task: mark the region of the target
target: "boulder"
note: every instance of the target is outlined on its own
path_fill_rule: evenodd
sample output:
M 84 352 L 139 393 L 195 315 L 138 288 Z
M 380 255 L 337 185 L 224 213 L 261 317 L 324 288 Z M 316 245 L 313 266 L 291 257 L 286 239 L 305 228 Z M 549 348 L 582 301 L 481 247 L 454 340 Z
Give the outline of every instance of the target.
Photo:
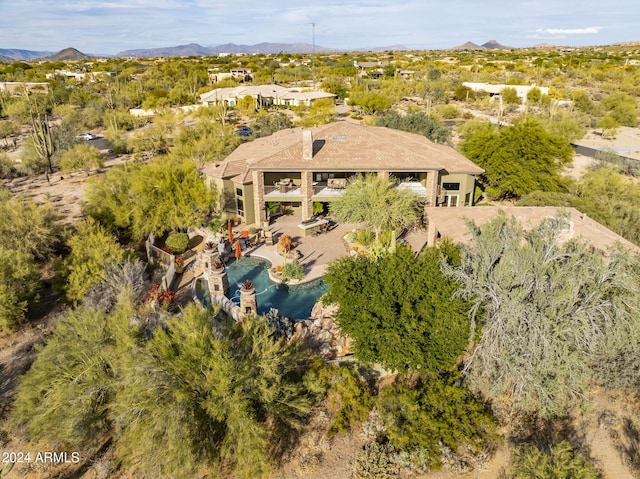
M 352 354 L 352 340 L 340 331 L 334 320 L 337 310 L 337 305 L 332 304 L 324 306 L 321 302 L 317 302 L 312 311 L 309 319 L 296 322 L 293 335 L 290 341 L 298 343 L 303 348 L 310 349 L 318 354 L 324 359 L 332 359 Z

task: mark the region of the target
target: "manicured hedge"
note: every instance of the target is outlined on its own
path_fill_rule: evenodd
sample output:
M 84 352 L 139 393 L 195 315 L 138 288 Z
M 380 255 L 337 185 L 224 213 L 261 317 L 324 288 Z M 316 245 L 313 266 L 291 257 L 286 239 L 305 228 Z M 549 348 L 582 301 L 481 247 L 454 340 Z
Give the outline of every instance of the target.
M 181 254 L 185 252 L 188 246 L 189 242 L 189 236 L 185 233 L 173 233 L 168 236 L 165 242 L 165 246 L 170 249 L 176 254 Z

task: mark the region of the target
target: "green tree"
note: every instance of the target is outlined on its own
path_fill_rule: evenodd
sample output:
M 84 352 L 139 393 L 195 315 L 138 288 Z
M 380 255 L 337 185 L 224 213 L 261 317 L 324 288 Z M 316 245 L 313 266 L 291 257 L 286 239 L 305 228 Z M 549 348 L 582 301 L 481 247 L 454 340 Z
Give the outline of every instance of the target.
M 536 87 L 533 88 L 528 91 L 527 96 L 527 101 L 536 104 L 540 102 L 542 97 L 542 94 L 540 89 Z
M 391 107 L 391 102 L 388 97 L 377 92 L 364 92 L 352 91 L 351 95 L 349 98 L 349 104 L 361 107 L 366 114 L 375 114 L 375 113 L 387 110 Z
M 621 124 L 612 114 L 608 114 L 600 119 L 597 124 L 598 127 L 602 129 L 602 137 L 615 137 L 617 131 Z
M 127 144 L 132 150 L 135 156 L 142 161 L 147 161 L 157 156 L 166 154 L 169 150 L 168 131 L 163 125 L 158 124 L 154 124 L 128 138 Z
M 112 416 L 120 433 L 115 449 L 126 464 L 141 472 L 155 471 L 160 477 L 192 478 L 205 463 L 229 473 L 229 468 L 235 477 L 258 478 L 269 470 L 268 446 L 288 428 L 299 428 L 311 405 L 305 389 L 297 380 L 298 358 L 294 350 L 271 338 L 271 331 L 264 321 L 251 318 L 224 326 L 222 336 L 216 333 L 211 312 L 192 305 L 183 310 L 181 318 L 175 317 L 167 321 L 168 330 L 157 329 L 152 339 L 122 370 L 123 377 L 112 410 Z
M 58 216 L 50 203 L 37 204 L 31 198 L 21 195 L 12 196 L 7 190 L 0 190 L 0 249 L 16 250 L 28 253 L 39 259 L 43 259 L 47 257 L 60 241 L 60 229 L 57 222 Z
M 525 235 L 516 219 L 502 215 L 481 227 L 471 226 L 471 246 L 465 249 L 460 267 L 445 266 L 446 272 L 462 286 L 459 294 L 473 302 L 472 312 L 476 313 L 482 308 L 486 314 L 475 314 L 482 324 L 482 333 L 479 343 L 466 362 L 464 371 L 470 386 L 492 400 L 499 411 L 502 407 L 539 414 L 543 417 L 553 417 L 567 412 L 568 408 L 581 402 L 586 388 L 594 381 L 590 367 L 612 338 L 637 327 L 638 269 L 637 259 L 622 251 L 614 251 L 606 258 L 587 244 L 575 240 L 561 241 L 569 226 L 568 219 L 563 216 L 548 218 Z M 624 374 L 637 379 L 637 371 L 628 368 Z M 509 407 L 502 401 L 508 397 Z
M 337 114 L 334 100 L 330 98 L 324 98 L 314 101 L 309 110 L 308 114 L 302 115 L 299 122 L 300 126 L 311 127 L 334 122 Z
M 274 114 L 263 112 L 259 112 L 254 123 L 251 125 L 256 138 L 259 138 L 271 135 L 277 131 L 294 127 L 293 123 L 287 115 L 281 112 Z
M 512 87 L 504 87 L 500 92 L 500 96 L 502 97 L 502 101 L 506 104 L 513 104 L 518 105 L 522 103 L 520 98 L 518 97 L 516 89 Z
M 217 199 L 215 190 L 206 187 L 193 161 L 169 156 L 158 158 L 146 164 L 125 168 L 112 168 L 106 176 L 87 185 L 85 212 L 109 227 L 125 228 L 137 239 L 143 238 L 152 232 L 159 235 L 167 231 L 201 225 L 216 209 Z
M 375 175 L 360 175 L 351 180 L 344 193 L 330 204 L 330 214 L 340 221 L 352 223 L 363 223 L 374 229 L 377 238 L 384 229 L 399 231 L 402 228 L 410 225 L 420 219 L 421 209 L 421 200 L 414 193 L 390 187 L 388 179 Z
M 441 249 L 429 248 L 416 258 L 409 248 L 400 246 L 395 252 L 376 258 L 368 256 L 344 257 L 330 264 L 325 278 L 329 286 L 329 291 L 324 301 L 338 303 L 337 322 L 341 330 L 353 339 L 356 356 L 365 362 L 382 364 L 388 368 L 401 370 L 418 369 L 437 372 L 451 369 L 470 340 L 469 303 L 453 296 L 458 286 L 451 280 L 444 276 L 440 269 L 440 262 L 444 261 L 456 265 L 458 261 L 457 251 L 452 245 L 445 243 Z
M 76 232 L 67 242 L 71 252 L 68 257 L 63 260 L 60 270 L 66 295 L 69 300 L 78 301 L 82 299 L 88 290 L 102 281 L 105 269 L 109 263 L 122 261 L 127 252 L 117 243 L 116 239 L 99 224 L 90 218 L 78 224 Z
M 382 388 L 376 402 L 386 429 L 386 435 L 389 441 L 397 450 L 409 453 L 409 457 L 419 451 L 421 461 L 430 467 L 440 466 L 441 451 L 445 447 L 453 451 L 464 445 L 471 452 L 478 452 L 487 449 L 488 444 L 496 439 L 496 422 L 483 403 L 473 396 L 469 390 L 455 383 L 458 378 L 454 376 L 444 378 L 430 377 L 420 378 L 416 386 L 410 387 L 404 381 Z
M 25 315 L 29 301 L 35 298 L 40 277 L 39 270 L 32 255 L 23 251 L 0 248 L 0 333 L 7 333 L 15 330 L 25 319 Z
M 468 87 L 463 85 L 459 85 L 454 91 L 453 97 L 456 101 L 460 101 L 464 102 L 471 101 L 475 100 L 475 93 L 472 89 Z
M 83 308 L 68 312 L 58 320 L 54 331 L 40 350 L 33 365 L 21 380 L 18 387 L 12 421 L 18 425 L 25 425 L 30 440 L 39 441 L 55 446 L 63 442 L 75 449 L 95 444 L 110 427 L 107 414 L 113 394 L 115 368 L 114 359 L 115 344 L 112 327 L 115 320 L 127 321 L 126 313 L 110 319 L 103 310 Z
M 420 111 L 411 112 L 401 116 L 396 110 L 390 110 L 376 116 L 376 126 L 387 127 L 417 133 L 423 135 L 430 140 L 436 143 L 449 144 L 451 135 L 450 130 L 437 118 L 426 114 Z
M 348 96 L 348 87 L 343 78 L 339 76 L 331 76 L 331 77 L 323 79 L 321 84 L 322 90 L 331 93 L 336 94 L 338 99 L 343 100 Z
M 519 197 L 535 190 L 550 191 L 562 191 L 566 184 L 559 174 L 560 169 L 571 160 L 572 150 L 568 143 L 562 138 L 545 130 L 539 122 L 528 120 L 511 126 L 498 128 L 487 122 L 481 123 L 473 123 L 463 130 L 464 139 L 460 146 L 462 153 L 481 167 L 485 169 L 484 178 L 490 186 L 497 187 L 499 198 Z
M 104 158 L 98 149 L 92 146 L 84 144 L 77 144 L 72 150 L 66 151 L 62 154 L 60 162 L 60 169 L 64 172 L 83 170 L 88 176 L 92 168 L 102 168 L 104 165 Z
M 225 158 L 238 146 L 242 143 L 242 139 L 228 126 L 223 126 L 220 122 L 208 119 L 202 119 L 192 127 L 185 126 L 181 128 L 175 140 L 172 155 L 177 158 L 190 159 L 195 162 L 196 166 L 201 167 L 208 163 L 221 161 Z
M 605 109 L 609 111 L 608 117 L 609 115 L 619 124 L 623 126 L 633 127 L 638 124 L 638 117 L 637 98 L 622 92 L 616 92 L 604 98 L 601 102 Z
M 17 134 L 19 130 L 16 124 L 9 120 L 0 120 L 0 138 L 4 139 L 6 148 L 7 147 L 8 149 L 10 144 L 8 138 L 13 136 Z

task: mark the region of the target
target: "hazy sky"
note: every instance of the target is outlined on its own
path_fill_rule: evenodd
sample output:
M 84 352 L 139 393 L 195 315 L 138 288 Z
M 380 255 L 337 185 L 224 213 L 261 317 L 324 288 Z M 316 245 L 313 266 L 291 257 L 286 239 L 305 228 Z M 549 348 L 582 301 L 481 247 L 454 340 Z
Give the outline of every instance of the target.
M 252 44 L 263 42 L 312 43 L 311 22 L 315 22 L 315 40 L 317 45 L 337 49 L 373 48 L 401 44 L 414 49 L 430 49 L 447 48 L 469 41 L 480 44 L 492 39 L 509 46 L 524 47 L 543 42 L 562 45 L 597 45 L 640 40 L 640 3 L 632 0 L 531 0 L 527 1 L 487 0 L 394 0 L 299 1 L 265 0 L 0 0 L 0 47 L 56 52 L 67 47 L 73 47 L 85 53 L 114 54 L 127 49 L 164 47 L 193 43 L 210 46 L 227 43 Z

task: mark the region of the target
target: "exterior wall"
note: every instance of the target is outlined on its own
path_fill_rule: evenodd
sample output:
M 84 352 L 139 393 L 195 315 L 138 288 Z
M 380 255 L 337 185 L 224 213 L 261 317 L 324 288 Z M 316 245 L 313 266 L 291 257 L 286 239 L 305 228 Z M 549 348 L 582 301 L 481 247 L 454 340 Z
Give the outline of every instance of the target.
M 232 183 L 233 187 L 233 193 L 235 201 L 234 208 L 238 205 L 237 200 L 242 200 L 244 215 L 240 215 L 243 222 L 250 224 L 255 223 L 255 209 L 254 198 L 253 185 L 247 185 Z M 238 190 L 243 194 L 238 195 Z
M 253 223 L 259 223 L 266 218 L 265 202 L 264 197 L 264 188 L 265 182 L 264 177 L 264 173 L 259 171 L 252 171 L 254 207 L 254 214 Z
M 222 216 L 224 220 L 236 217 L 236 207 L 233 194 L 235 194 L 234 183 L 231 181 L 213 177 L 207 177 L 207 186 L 214 189 L 218 192 Z
M 473 201 L 475 189 L 475 178 L 473 175 L 459 174 L 448 174 L 440 176 L 439 184 L 442 188 L 444 194 L 444 183 L 459 183 L 460 185 L 459 190 L 449 190 L 445 193 L 448 195 L 458 195 L 458 206 L 473 206 Z
M 438 190 L 439 180 L 439 173 L 436 171 L 428 171 L 425 181 L 426 195 L 426 199 L 425 206 L 436 206 Z
M 302 220 L 310 219 L 313 214 L 313 203 L 312 199 L 313 193 L 313 175 L 311 171 L 302 172 L 301 185 L 302 203 L 301 208 Z

